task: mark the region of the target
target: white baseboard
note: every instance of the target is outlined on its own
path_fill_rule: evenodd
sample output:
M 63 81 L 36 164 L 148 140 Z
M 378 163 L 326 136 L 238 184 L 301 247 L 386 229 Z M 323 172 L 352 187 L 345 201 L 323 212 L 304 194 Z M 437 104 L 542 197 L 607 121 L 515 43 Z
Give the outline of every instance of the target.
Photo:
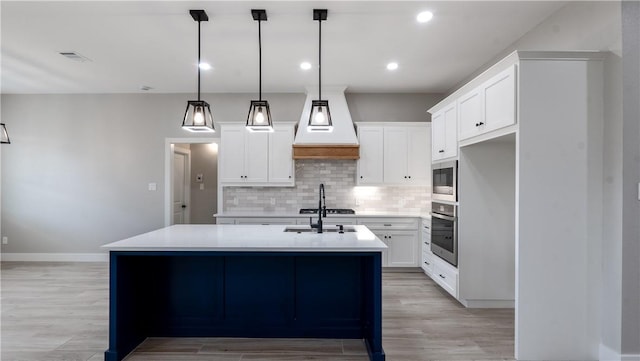
M 607 346 L 600 343 L 599 352 L 599 361 L 640 361 L 640 354 L 621 354 Z
M 599 349 L 599 361 L 621 361 L 621 356 L 618 352 L 607 346 L 602 344 L 600 344 Z
M 109 253 L 1 253 L 0 256 L 2 261 L 11 262 L 15 261 L 22 262 L 109 262 Z
M 515 308 L 515 300 L 460 300 L 460 301 L 465 307 L 470 308 Z

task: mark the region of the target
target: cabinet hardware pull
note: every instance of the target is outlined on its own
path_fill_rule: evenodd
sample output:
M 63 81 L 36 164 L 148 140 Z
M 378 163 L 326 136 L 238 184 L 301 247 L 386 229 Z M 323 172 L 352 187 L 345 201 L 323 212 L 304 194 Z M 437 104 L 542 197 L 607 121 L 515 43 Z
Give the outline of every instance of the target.
M 424 242 L 424 244 L 428 246 L 429 245 L 431 244 L 428 242 Z
M 411 177 L 412 176 L 408 176 L 409 180 Z
M 484 125 L 484 123 L 482 122 L 480 122 L 479 125 Z
M 288 178 L 291 179 L 292 177 L 290 174 Z
M 364 176 L 360 176 L 361 180 L 363 177 Z
M 444 150 L 440 150 L 437 152 L 441 153 L 444 153 Z
M 404 176 L 405 179 L 407 179 L 407 176 Z
M 426 261 L 423 262 L 427 265 L 429 265 L 431 264 Z
M 443 279 L 447 278 L 441 274 L 439 274 L 439 278 L 440 277 Z
M 384 224 L 384 226 L 388 227 L 392 226 L 392 224 Z

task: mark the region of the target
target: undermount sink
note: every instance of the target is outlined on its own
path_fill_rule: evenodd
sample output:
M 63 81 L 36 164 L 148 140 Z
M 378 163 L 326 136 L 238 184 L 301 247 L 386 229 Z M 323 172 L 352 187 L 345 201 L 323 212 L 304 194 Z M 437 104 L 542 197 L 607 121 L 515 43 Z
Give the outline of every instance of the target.
M 295 227 L 285 227 L 284 232 L 307 233 L 317 233 L 317 230 L 312 228 L 308 226 L 307 227 L 301 226 Z M 343 226 L 342 231 L 338 226 L 334 226 L 336 227 L 323 228 L 323 233 L 348 232 L 356 232 L 356 230 L 352 227 L 347 226 Z

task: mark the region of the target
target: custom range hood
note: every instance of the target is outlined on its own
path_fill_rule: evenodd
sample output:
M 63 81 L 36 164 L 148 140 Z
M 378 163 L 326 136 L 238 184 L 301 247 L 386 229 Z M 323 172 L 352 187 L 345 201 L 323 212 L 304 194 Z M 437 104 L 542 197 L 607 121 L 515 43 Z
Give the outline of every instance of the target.
M 313 131 L 308 129 L 312 100 L 317 99 L 318 95 L 318 88 L 307 87 L 307 95 L 300 120 L 298 124 L 295 139 L 293 145 L 293 159 L 359 159 L 359 146 L 354 125 L 348 107 L 344 93 L 346 87 L 324 87 L 322 93 L 323 100 L 328 100 L 330 109 L 333 128 L 329 131 Z

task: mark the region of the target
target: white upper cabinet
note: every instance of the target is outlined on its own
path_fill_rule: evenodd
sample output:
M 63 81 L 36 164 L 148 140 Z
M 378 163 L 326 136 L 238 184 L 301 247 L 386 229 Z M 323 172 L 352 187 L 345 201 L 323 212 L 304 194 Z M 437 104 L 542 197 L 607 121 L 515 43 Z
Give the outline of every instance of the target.
M 358 125 L 358 134 L 360 145 L 360 157 L 358 164 L 357 185 L 429 185 L 431 180 L 430 173 L 430 123 L 409 123 L 362 123 Z
M 457 129 L 457 107 L 455 102 L 452 103 L 432 115 L 432 149 L 431 156 L 433 161 L 439 161 L 444 159 L 456 157 L 458 154 Z
M 430 174 L 429 127 L 427 123 L 420 126 L 388 126 L 384 128 L 384 138 L 383 142 L 384 150 L 384 160 L 383 179 L 385 184 L 412 185 L 430 185 Z
M 458 99 L 458 108 L 460 129 L 459 130 L 459 139 L 463 140 L 515 124 L 516 120 L 515 104 L 516 102 L 516 77 L 515 64 L 488 80 L 473 90 Z
M 514 65 L 487 81 L 483 86 L 484 110 L 484 116 L 487 128 L 486 131 L 491 131 L 515 124 L 516 120 L 516 66 Z
M 285 185 L 293 186 L 295 172 L 292 151 L 292 146 L 294 139 L 294 127 L 290 125 L 281 125 L 275 124 L 273 133 L 269 133 L 269 173 L 268 175 L 270 183 L 281 183 Z
M 293 131 L 293 125 L 274 125 L 274 132 L 269 133 L 263 132 L 252 132 L 246 129 L 244 124 L 221 124 L 220 173 L 219 177 L 222 185 L 271 185 L 294 186 L 294 172 L 292 155 Z
M 459 133 L 459 139 L 465 139 L 476 135 L 480 132 L 485 129 L 485 123 L 483 109 L 482 89 L 477 88 L 461 97 L 458 100 Z
M 357 183 L 361 185 L 372 184 L 379 184 L 383 183 L 383 127 L 376 125 L 374 126 L 360 126 L 358 129 L 358 136 L 360 147 L 360 158 L 357 165 Z

